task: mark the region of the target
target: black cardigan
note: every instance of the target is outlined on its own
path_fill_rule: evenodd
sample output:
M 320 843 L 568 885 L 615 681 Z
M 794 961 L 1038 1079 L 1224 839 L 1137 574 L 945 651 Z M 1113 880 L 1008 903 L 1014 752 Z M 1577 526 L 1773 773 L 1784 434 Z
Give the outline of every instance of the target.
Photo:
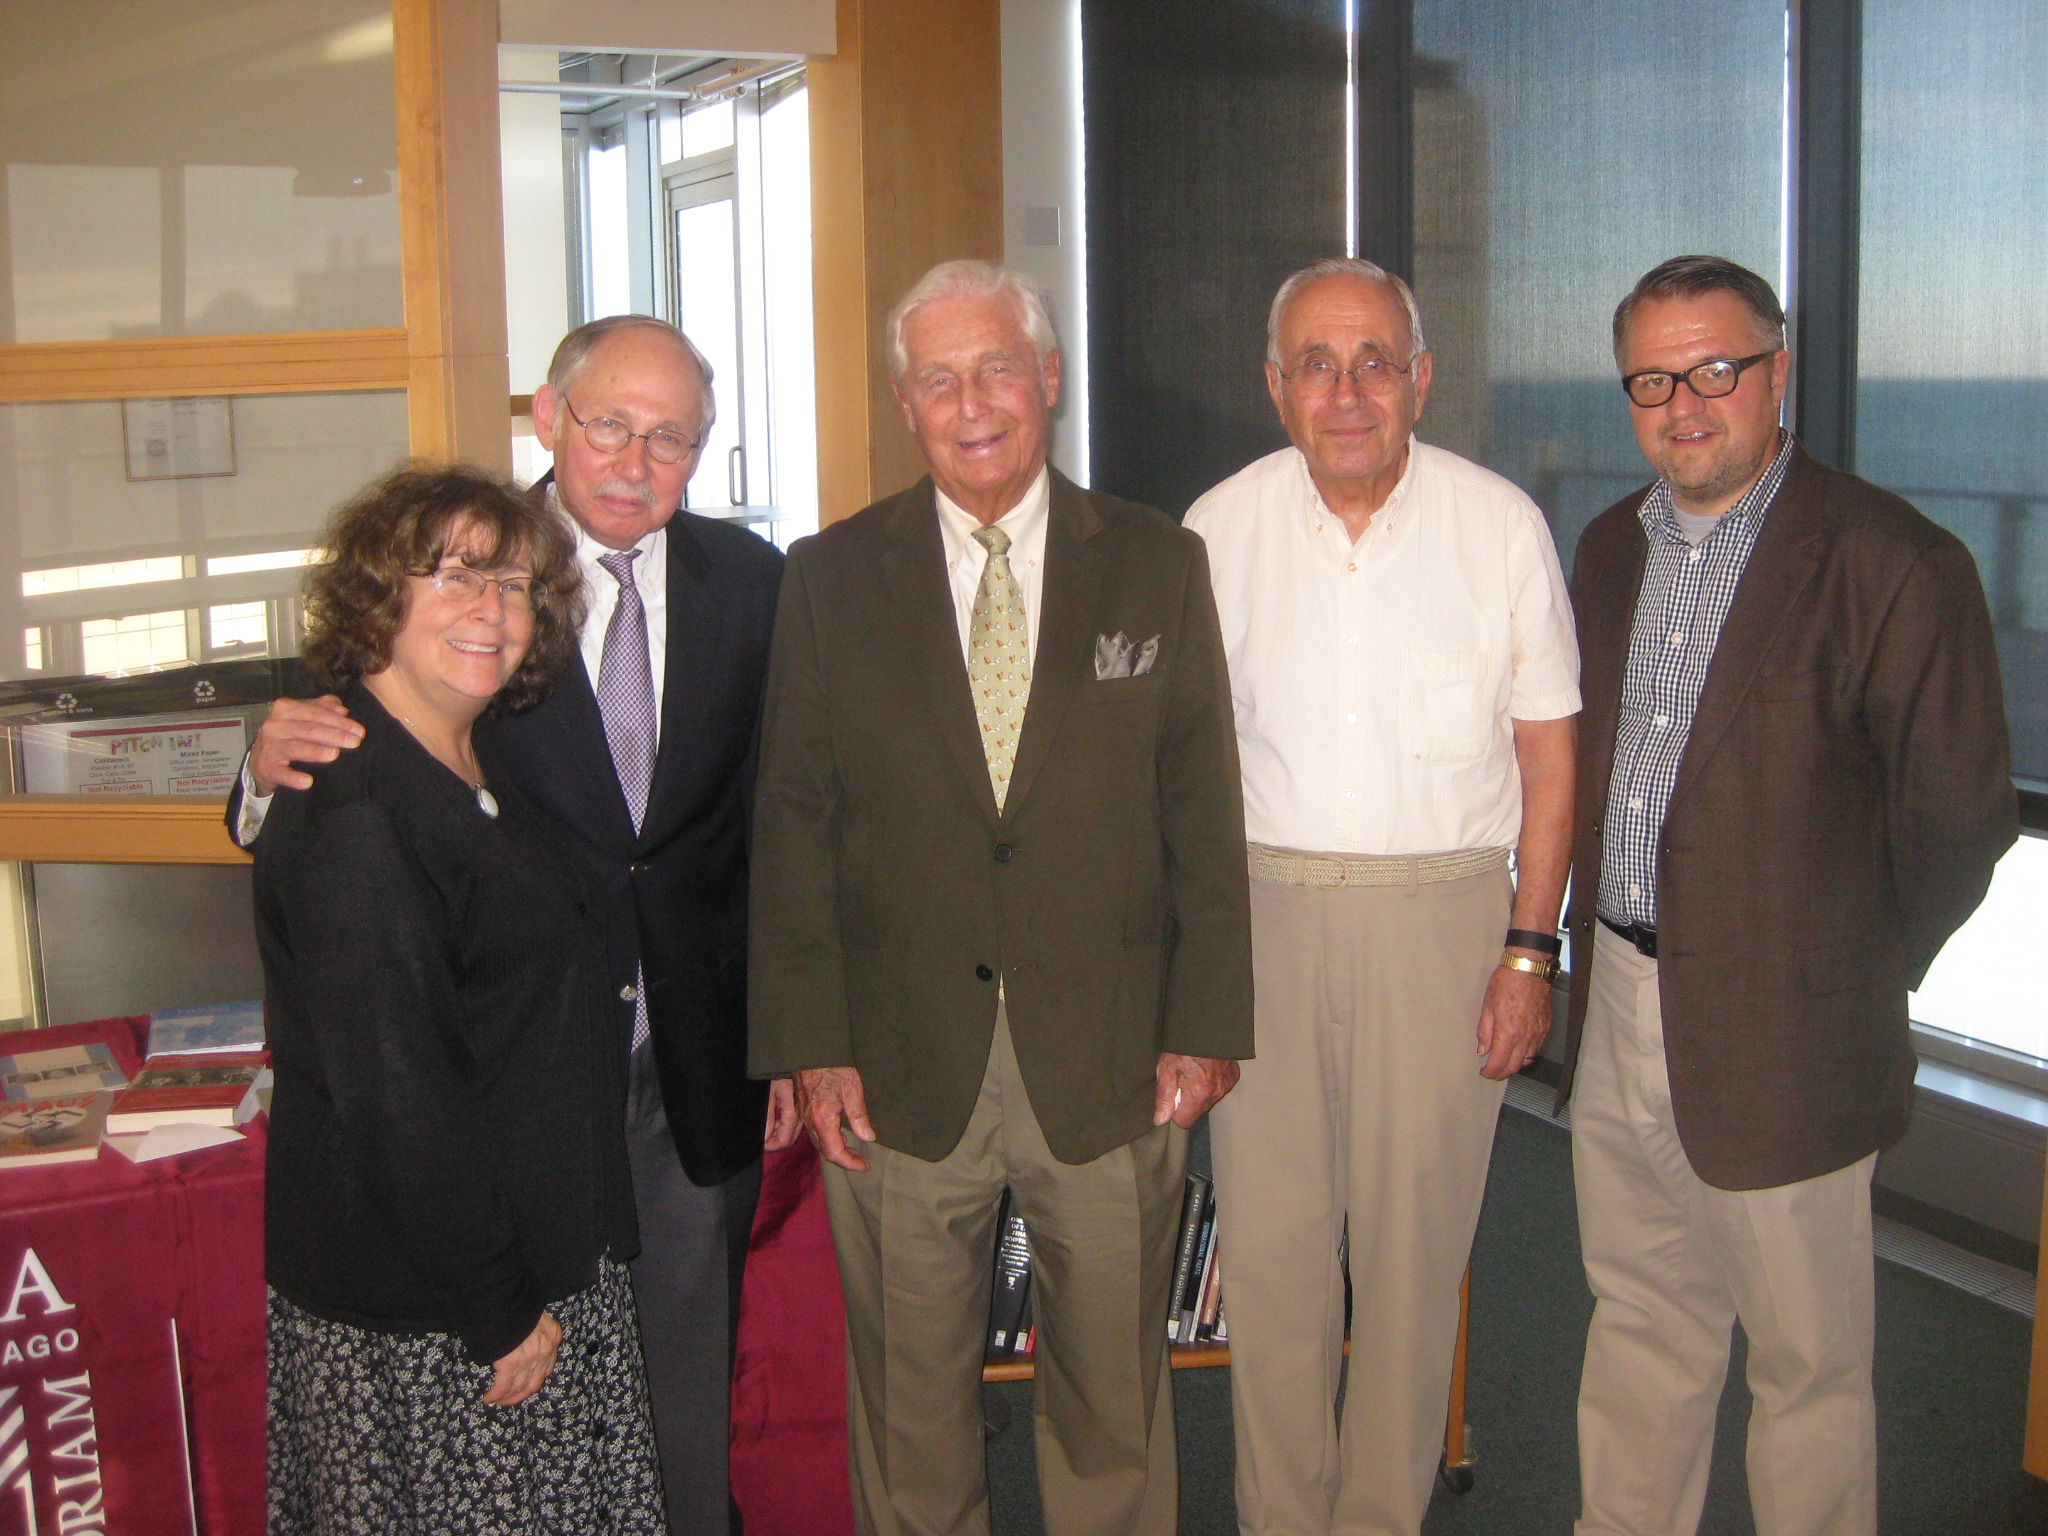
M 601 917 L 582 881 L 515 788 L 494 784 L 500 818 L 486 817 L 470 788 L 436 760 L 360 686 L 344 696 L 366 739 L 331 765 L 314 767 L 311 791 L 280 790 L 255 849 L 255 924 L 266 977 L 269 1039 L 276 1076 L 268 1154 L 267 1276 L 275 1290 L 314 1315 L 381 1332 L 453 1332 L 479 1364 L 499 1359 L 528 1336 L 544 1307 L 592 1284 L 600 1255 L 628 1258 L 639 1250 L 623 1138 L 626 1042 L 612 1022 Z

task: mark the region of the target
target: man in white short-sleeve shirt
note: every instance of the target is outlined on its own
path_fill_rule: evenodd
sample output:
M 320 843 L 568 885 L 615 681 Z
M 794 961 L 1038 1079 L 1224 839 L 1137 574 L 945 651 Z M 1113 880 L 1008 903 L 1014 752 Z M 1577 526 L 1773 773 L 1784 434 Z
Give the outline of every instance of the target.
M 1258 1057 L 1211 1116 L 1233 1367 L 1239 1528 L 1248 1533 L 1416 1533 L 1440 1455 L 1459 1301 L 1505 1079 L 1532 1061 L 1549 1027 L 1559 911 L 1568 868 L 1578 664 L 1566 591 L 1548 530 L 1532 501 L 1500 476 L 1412 438 L 1432 378 L 1418 313 L 1406 284 L 1364 261 L 1324 260 L 1294 275 L 1277 294 L 1269 322 L 1268 387 L 1293 446 L 1255 462 L 1202 497 L 1185 521 L 1207 541 L 1235 699 L 1251 864 Z M 1348 1226 L 1353 1296 L 1350 1369 L 1341 1431 L 1333 1411 L 1346 1321 L 1338 1245 Z

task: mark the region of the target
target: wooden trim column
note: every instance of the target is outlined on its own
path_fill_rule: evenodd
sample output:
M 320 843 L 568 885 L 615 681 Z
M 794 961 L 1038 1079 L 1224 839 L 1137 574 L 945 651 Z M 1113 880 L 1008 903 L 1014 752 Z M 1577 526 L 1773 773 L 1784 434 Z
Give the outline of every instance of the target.
M 924 467 L 889 387 L 882 323 L 903 292 L 934 262 L 964 257 L 1000 260 L 1003 252 L 1000 0 L 838 0 L 838 55 L 809 65 L 820 520 L 827 524 L 917 480 Z
M 2031 1364 L 2022 1466 L 2036 1478 L 2048 1479 L 2048 1193 L 2044 1193 L 2041 1258 L 2037 1265 L 2037 1289 L 2031 1349 Z
M 507 344 L 497 74 L 497 0 L 393 0 L 394 67 L 398 121 L 398 181 L 408 362 L 408 405 L 412 451 L 420 456 L 461 459 L 506 476 L 511 470 Z

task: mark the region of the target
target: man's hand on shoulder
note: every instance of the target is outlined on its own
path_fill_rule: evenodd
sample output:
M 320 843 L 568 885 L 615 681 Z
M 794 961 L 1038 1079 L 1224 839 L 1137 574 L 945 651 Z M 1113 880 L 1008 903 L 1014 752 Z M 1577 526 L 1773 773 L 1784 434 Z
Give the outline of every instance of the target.
M 870 1166 L 844 1135 L 847 1126 L 860 1141 L 872 1142 L 877 1139 L 866 1111 L 863 1085 L 858 1070 L 852 1067 L 799 1070 L 792 1078 L 795 1111 L 824 1159 L 851 1172 L 864 1172 Z
M 1155 1126 L 1166 1124 L 1169 1120 L 1185 1129 L 1193 1126 L 1212 1106 L 1237 1086 L 1241 1068 L 1236 1060 L 1163 1053 L 1156 1066 Z
M 302 790 L 312 788 L 312 776 L 291 765 L 298 763 L 326 764 L 337 759 L 341 751 L 358 745 L 364 737 L 363 727 L 350 716 L 337 696 L 329 695 L 310 700 L 278 699 L 260 728 L 248 762 L 257 793 L 268 796 L 281 787 Z

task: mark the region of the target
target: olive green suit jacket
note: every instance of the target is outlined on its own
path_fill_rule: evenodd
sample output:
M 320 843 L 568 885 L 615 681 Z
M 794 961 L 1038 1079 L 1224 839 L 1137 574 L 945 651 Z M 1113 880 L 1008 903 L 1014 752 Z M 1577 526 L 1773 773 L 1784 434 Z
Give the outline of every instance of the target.
M 1203 544 L 1155 511 L 1083 490 L 1053 474 L 1034 677 L 1005 809 L 995 806 L 967 676 L 929 479 L 793 546 L 785 573 L 767 686 L 754 849 L 750 954 L 750 1070 L 762 1076 L 850 1064 L 861 1072 L 869 1113 L 882 1144 L 931 1161 L 948 1155 L 969 1122 L 991 1047 L 1000 985 L 1032 1107 L 1057 1158 L 1079 1164 L 1149 1131 L 1161 1052 L 1244 1059 L 1252 1054 L 1252 993 L 1246 861 L 1232 706 Z M 1157 635 L 1156 661 L 1142 676 L 1098 677 L 1097 641 L 1121 633 L 1137 646 Z

